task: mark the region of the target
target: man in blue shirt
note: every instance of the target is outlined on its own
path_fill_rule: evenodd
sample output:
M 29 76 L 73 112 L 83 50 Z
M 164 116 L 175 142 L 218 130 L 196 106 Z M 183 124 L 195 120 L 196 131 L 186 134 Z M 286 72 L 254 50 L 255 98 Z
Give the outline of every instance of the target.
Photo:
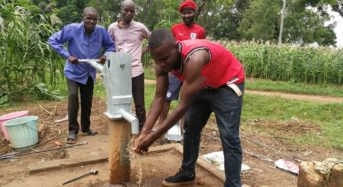
M 67 84 L 69 93 L 68 104 L 69 130 L 67 142 L 71 144 L 76 142 L 76 138 L 79 130 L 79 125 L 77 119 L 79 106 L 78 91 L 80 88 L 81 104 L 81 131 L 87 135 L 93 135 L 97 134 L 90 129 L 90 118 L 92 103 L 94 84 L 96 76 L 96 70 L 87 63 L 79 63 L 78 59 L 98 59 L 101 64 L 105 63 L 106 58 L 103 54 L 103 51 L 114 51 L 115 47 L 113 42 L 107 31 L 102 27 L 97 25 L 97 11 L 92 7 L 86 7 L 83 12 L 83 22 L 69 24 L 65 26 L 58 32 L 53 34 L 49 39 L 49 43 L 54 50 L 63 57 L 67 59 L 64 70 L 64 74 L 67 79 Z M 68 50 L 64 46 L 65 42 L 67 45 Z

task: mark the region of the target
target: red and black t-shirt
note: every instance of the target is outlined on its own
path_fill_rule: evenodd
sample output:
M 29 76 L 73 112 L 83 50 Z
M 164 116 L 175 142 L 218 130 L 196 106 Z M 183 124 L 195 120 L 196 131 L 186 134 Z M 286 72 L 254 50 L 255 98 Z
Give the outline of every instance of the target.
M 201 40 L 198 39 L 194 40 L 186 40 L 179 43 L 179 50 L 181 54 L 182 58 L 182 63 L 180 69 L 174 70 L 171 73 L 181 80 L 184 80 L 183 67 L 186 62 L 187 64 L 188 57 L 192 55 L 195 51 L 200 50 L 207 50 L 210 56 L 209 63 L 205 64 L 201 72 L 202 87 L 206 87 L 217 88 L 224 85 L 229 81 L 235 79 L 233 78 L 238 78 L 237 84 L 244 82 L 244 72 L 242 64 L 239 61 L 231 52 L 219 44 L 217 43 L 206 40 Z

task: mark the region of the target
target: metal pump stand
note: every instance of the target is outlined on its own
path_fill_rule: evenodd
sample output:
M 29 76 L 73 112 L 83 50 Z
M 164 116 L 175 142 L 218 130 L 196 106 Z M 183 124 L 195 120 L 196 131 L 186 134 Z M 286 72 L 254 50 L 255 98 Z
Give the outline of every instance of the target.
M 122 184 L 130 180 L 130 158 L 128 145 L 131 139 L 131 134 L 139 134 L 139 128 L 138 119 L 131 114 L 132 94 L 131 67 L 131 55 L 124 53 L 118 53 L 110 52 L 106 53 L 107 59 L 105 64 L 103 65 L 98 64 L 95 59 L 80 59 L 79 62 L 86 62 L 90 64 L 103 74 L 103 81 L 106 91 L 107 110 L 105 114 L 109 119 L 109 160 L 110 170 L 109 185 L 115 185 Z

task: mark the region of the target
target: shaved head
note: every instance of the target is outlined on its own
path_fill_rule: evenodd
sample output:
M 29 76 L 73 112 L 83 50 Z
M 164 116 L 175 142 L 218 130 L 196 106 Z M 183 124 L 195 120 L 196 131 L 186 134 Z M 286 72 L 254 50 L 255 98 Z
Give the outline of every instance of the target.
M 131 0 L 124 0 L 122 3 L 121 7 L 122 5 L 122 7 L 127 6 L 134 7 L 135 9 L 135 3 Z
M 167 29 L 158 29 L 154 31 L 153 31 L 149 39 L 148 45 L 150 49 L 154 49 L 159 48 L 162 44 L 165 45 L 175 45 L 176 42 L 174 37 L 171 32 Z
M 96 14 L 97 16 L 97 10 L 93 7 L 88 7 L 84 8 L 83 12 L 83 16 L 87 15 L 89 13 Z

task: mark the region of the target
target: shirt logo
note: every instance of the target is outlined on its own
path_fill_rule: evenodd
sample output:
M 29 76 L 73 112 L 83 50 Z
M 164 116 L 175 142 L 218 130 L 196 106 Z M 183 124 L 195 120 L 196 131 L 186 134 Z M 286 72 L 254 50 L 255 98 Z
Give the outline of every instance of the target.
M 190 36 L 191 39 L 196 39 L 197 35 L 196 33 L 191 33 Z

